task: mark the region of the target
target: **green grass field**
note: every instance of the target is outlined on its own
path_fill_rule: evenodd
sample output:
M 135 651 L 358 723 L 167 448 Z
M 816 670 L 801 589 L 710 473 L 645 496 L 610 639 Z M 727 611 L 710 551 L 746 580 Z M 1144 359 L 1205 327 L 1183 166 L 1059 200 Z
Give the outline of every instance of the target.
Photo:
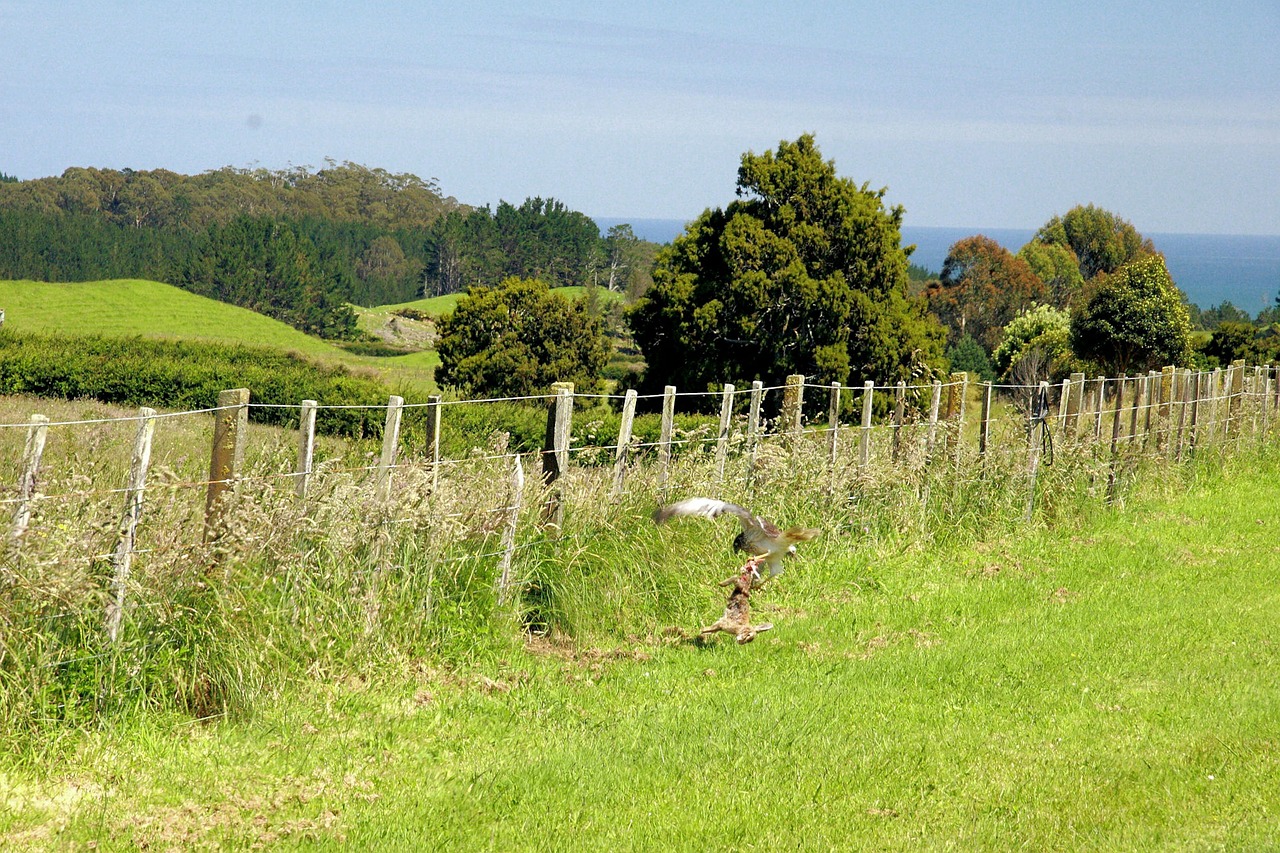
M 150 716 L 67 733 L 40 752 L 0 756 L 0 845 L 9 849 L 157 849 L 251 845 L 370 849 L 637 850 L 911 849 L 1008 850 L 1277 849 L 1280 839 L 1280 599 L 1275 580 L 1280 571 L 1280 466 L 1274 459 L 1179 469 L 1114 510 L 1094 505 L 1057 521 L 975 538 L 822 540 L 753 603 L 777 627 L 745 647 L 724 638 L 706 648 L 660 632 L 616 642 L 500 641 L 465 666 L 445 668 L 429 659 L 378 655 L 349 662 L 347 676 L 308 679 L 243 720 L 200 723 L 174 716 Z M 726 527 L 692 559 L 701 538 L 647 531 L 645 559 L 691 561 L 706 589 L 705 623 L 718 616 Z M 588 553 L 638 548 L 624 538 L 587 543 Z
M 436 390 L 433 377 L 439 356 L 432 350 L 382 358 L 355 354 L 253 311 L 199 296 L 164 283 L 141 280 L 59 283 L 0 280 L 0 308 L 5 310 L 5 326 L 19 331 L 114 336 L 138 336 L 267 346 L 298 353 L 321 362 L 340 364 L 352 369 L 371 371 L 381 376 L 390 386 L 422 398 Z

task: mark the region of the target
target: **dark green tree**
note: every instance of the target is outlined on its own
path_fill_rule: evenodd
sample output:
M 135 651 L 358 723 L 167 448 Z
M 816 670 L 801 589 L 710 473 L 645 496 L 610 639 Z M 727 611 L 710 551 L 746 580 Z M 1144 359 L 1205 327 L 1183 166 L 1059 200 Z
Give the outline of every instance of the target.
M 495 287 L 475 287 L 459 300 L 454 312 L 440 322 L 438 382 L 472 396 L 523 396 L 543 392 L 555 381 L 573 381 L 578 391 L 595 392 L 601 388 L 601 374 L 609 358 L 609 345 L 603 334 L 600 319 L 591 316 L 584 305 L 551 290 L 544 281 L 510 277 Z
M 980 381 L 993 382 L 995 378 L 995 371 L 987 352 L 980 343 L 970 335 L 966 334 L 955 344 L 947 348 L 946 355 L 952 372 L 963 371 L 974 374 Z
M 1182 296 L 1168 274 L 1161 255 L 1148 255 L 1100 278 L 1091 288 L 1090 296 L 1072 317 L 1070 336 L 1071 346 L 1077 356 L 1098 365 L 1112 376 L 1126 375 L 1131 371 L 1143 372 L 1167 365 L 1186 365 L 1190 357 L 1190 322 Z
M 1225 320 L 1217 324 L 1209 340 L 1203 348 L 1203 352 L 1213 360 L 1216 366 L 1227 366 L 1237 359 L 1249 359 L 1251 346 L 1258 331 L 1250 322 L 1234 320 Z
M 820 382 L 848 381 L 852 375 L 885 381 L 909 378 L 915 370 L 941 367 L 943 331 L 926 313 L 922 301 L 907 294 L 907 256 L 900 245 L 901 207 L 885 208 L 884 190 L 872 191 L 836 174 L 834 163 L 823 160 L 811 135 L 759 155 L 744 153 L 738 173 L 736 199 L 725 208 L 707 209 L 672 244 L 661 251 L 653 271 L 653 284 L 626 316 L 648 365 L 642 385 L 649 391 L 668 383 L 691 389 L 712 389 L 727 381 L 763 380 L 772 384 L 795 372 Z

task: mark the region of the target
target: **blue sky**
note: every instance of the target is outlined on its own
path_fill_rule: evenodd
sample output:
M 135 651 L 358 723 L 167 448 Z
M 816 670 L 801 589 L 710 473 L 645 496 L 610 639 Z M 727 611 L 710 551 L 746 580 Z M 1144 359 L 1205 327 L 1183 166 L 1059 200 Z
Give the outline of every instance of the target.
M 1101 204 L 1148 232 L 1280 233 L 1280 2 L 1261 2 L 790 2 L 377 2 L 177 2 L 173 0 L 0 0 L 4 55 L 0 68 L 0 169 L 23 179 L 58 174 L 70 166 L 157 168 L 193 173 L 228 165 L 242 167 L 322 166 L 327 157 L 437 179 L 445 193 L 473 205 L 551 195 L 594 217 L 687 218 L 732 200 L 739 157 L 810 131 L 842 175 L 887 191 L 910 225 L 1032 229 L 1077 203 Z

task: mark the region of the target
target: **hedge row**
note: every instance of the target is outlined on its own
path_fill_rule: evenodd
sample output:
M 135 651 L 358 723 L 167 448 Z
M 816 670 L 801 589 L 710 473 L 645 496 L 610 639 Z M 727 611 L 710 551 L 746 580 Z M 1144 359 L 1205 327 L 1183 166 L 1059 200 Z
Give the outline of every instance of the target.
M 320 365 L 301 356 L 267 348 L 239 345 L 153 340 L 139 337 L 119 338 L 24 334 L 0 329 L 0 394 L 20 394 L 69 399 L 94 399 L 115 404 L 181 410 L 205 409 L 215 406 L 220 390 L 242 387 L 250 389 L 252 403 L 296 405 L 303 399 L 314 399 L 326 406 L 353 405 L 385 406 L 390 392 L 381 382 L 355 375 L 343 367 Z M 317 420 L 317 429 L 325 433 L 356 437 L 380 434 L 385 413 L 374 409 L 325 410 Z M 263 424 L 296 425 L 298 416 L 295 408 L 250 408 L 250 419 Z

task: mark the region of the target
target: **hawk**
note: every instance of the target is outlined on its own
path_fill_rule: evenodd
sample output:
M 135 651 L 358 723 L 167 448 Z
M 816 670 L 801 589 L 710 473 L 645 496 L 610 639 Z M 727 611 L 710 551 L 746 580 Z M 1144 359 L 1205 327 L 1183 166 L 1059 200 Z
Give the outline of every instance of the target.
M 734 539 L 734 548 L 749 554 L 756 565 L 762 565 L 768 569 L 765 576 L 752 584 L 757 587 L 783 571 L 783 557 L 795 554 L 795 544 L 817 538 L 821 530 L 796 526 L 782 530 L 769 521 L 736 504 L 705 497 L 692 497 L 657 509 L 653 515 L 654 523 L 661 524 L 676 516 L 694 516 L 713 518 L 726 513 L 737 516 L 743 530 Z

